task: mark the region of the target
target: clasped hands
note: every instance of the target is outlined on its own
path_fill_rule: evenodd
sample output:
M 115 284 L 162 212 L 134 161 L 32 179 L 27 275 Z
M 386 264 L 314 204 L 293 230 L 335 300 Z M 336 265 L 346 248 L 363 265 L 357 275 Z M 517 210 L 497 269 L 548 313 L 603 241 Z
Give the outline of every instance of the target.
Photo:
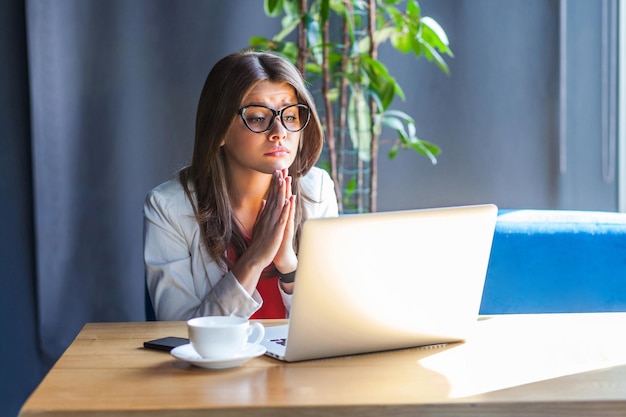
M 296 197 L 292 192 L 292 178 L 288 173 L 288 169 L 281 169 L 273 173 L 267 196 L 264 200 L 260 209 L 253 229 L 252 240 L 246 252 L 241 258 L 247 258 L 248 265 L 258 273 L 247 274 L 248 280 L 233 271 L 245 288 L 252 293 L 256 287 L 261 271 L 272 263 L 281 273 L 290 273 L 297 268 L 298 262 L 294 247 Z M 291 293 L 294 284 L 284 284 L 280 284 L 287 293 Z M 257 279 L 250 279 L 255 275 Z

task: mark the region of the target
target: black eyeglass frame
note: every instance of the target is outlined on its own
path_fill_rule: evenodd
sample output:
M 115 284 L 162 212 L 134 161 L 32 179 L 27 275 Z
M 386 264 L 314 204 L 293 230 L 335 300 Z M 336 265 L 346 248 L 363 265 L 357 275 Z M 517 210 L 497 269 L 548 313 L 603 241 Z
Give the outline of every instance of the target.
M 245 106 L 239 109 L 238 113 L 241 117 L 245 125 L 251 132 L 256 133 L 264 133 L 272 129 L 274 125 L 276 118 L 279 117 L 281 122 L 287 131 L 295 133 L 303 130 L 308 124 L 310 120 L 311 114 L 311 110 L 309 106 L 305 104 L 301 103 L 291 105 L 287 106 L 280 110 L 276 110 L 264 105 L 251 105 Z M 270 122 L 268 127 L 264 130 L 260 131 L 253 130 L 249 125 L 245 117 L 245 113 L 247 109 L 252 107 L 261 107 L 267 109 L 271 111 L 273 115 Z M 303 108 L 308 110 L 306 120 L 299 129 L 295 130 L 289 128 L 284 121 L 283 118 L 284 111 L 294 107 Z

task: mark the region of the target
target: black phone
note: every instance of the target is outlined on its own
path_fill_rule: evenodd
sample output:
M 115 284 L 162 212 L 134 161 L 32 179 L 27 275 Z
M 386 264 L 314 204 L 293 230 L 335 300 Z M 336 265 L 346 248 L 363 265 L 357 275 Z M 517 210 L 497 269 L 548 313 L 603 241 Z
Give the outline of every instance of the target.
M 171 337 L 166 337 L 148 341 L 144 342 L 144 348 L 170 352 L 173 348 L 189 343 L 189 339 L 185 338 L 177 337 L 173 337 L 169 336 Z

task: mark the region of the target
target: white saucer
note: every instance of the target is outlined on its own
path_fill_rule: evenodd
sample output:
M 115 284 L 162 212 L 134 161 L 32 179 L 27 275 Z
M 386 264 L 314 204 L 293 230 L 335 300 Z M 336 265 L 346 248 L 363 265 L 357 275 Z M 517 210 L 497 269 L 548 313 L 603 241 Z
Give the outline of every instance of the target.
M 252 358 L 263 355 L 266 351 L 265 346 L 248 344 L 246 348 L 234 356 L 229 358 L 211 359 L 201 357 L 189 343 L 177 347 L 171 350 L 171 355 L 178 359 L 188 362 L 199 367 L 210 369 L 226 369 L 240 366 Z

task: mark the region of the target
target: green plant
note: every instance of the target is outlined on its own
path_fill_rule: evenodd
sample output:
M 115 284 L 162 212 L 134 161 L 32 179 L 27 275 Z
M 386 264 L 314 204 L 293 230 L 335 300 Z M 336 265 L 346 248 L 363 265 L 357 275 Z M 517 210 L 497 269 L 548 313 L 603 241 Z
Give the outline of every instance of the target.
M 328 169 L 335 182 L 341 212 L 347 207 L 355 211 L 376 211 L 378 164 L 378 152 L 382 127 L 386 126 L 397 133 L 388 156 L 393 159 L 400 149 L 411 149 L 436 163 L 440 149 L 432 143 L 418 138 L 414 120 L 407 114 L 390 107 L 396 97 L 405 98 L 404 92 L 385 64 L 378 59 L 378 47 L 387 41 L 399 52 L 422 56 L 436 63 L 443 72 L 449 72 L 444 56 L 452 56 L 446 33 L 434 19 L 423 15 L 417 0 L 265 0 L 265 14 L 271 17 L 281 17 L 282 30 L 272 38 L 254 37 L 250 39 L 250 46 L 258 50 L 272 50 L 280 53 L 292 60 L 310 83 L 318 86 L 321 93 L 319 107 L 325 129 L 328 154 Z M 356 190 L 368 188 L 369 200 Z M 357 156 L 352 159 L 346 158 L 347 152 Z

